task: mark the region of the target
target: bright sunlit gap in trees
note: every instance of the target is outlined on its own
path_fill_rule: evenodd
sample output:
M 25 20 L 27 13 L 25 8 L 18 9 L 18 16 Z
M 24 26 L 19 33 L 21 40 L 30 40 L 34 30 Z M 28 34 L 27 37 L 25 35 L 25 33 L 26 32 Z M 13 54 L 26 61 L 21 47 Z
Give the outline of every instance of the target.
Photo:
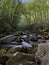
M 22 0 L 22 2 L 29 2 L 33 0 L 31 0 Z
M 25 30 L 27 27 L 27 30 L 31 28 L 36 31 L 38 28 L 38 31 L 41 27 L 42 29 L 45 28 L 43 29 L 49 28 L 49 0 L 0 0 L 0 30 L 1 34 L 3 32 L 10 32 L 12 31 L 10 30 L 15 31 L 20 28 L 22 27 L 23 29 L 23 26 Z

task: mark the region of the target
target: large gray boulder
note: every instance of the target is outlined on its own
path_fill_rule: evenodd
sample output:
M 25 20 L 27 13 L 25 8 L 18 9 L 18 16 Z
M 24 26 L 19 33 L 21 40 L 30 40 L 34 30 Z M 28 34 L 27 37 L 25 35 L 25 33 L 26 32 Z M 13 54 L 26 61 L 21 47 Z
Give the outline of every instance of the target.
M 45 42 L 47 43 L 39 44 L 38 47 L 37 51 L 35 55 L 35 60 L 37 64 L 40 63 L 38 64 L 45 65 L 49 65 L 49 42 Z
M 1 38 L 0 39 L 0 43 L 3 42 L 4 43 L 8 43 L 12 41 L 17 37 L 13 35 L 9 35 Z

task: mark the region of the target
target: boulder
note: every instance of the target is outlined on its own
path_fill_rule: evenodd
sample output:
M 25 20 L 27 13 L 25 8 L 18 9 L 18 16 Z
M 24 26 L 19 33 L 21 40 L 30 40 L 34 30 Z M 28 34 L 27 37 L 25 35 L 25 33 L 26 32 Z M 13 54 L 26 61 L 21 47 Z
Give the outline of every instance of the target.
M 23 49 L 23 45 L 19 45 L 16 47 L 17 46 L 10 48 L 7 52 L 7 54 L 12 54 L 16 52 L 21 52 Z
M 13 55 L 6 63 L 6 65 L 18 65 L 22 64 L 23 65 L 27 65 L 25 64 L 29 61 L 32 61 L 33 58 L 32 58 L 31 54 L 29 54 L 17 52 L 14 57 Z
M 33 48 L 27 48 L 22 45 L 18 45 L 18 46 L 13 47 L 8 50 L 7 53 L 8 54 L 12 54 L 16 52 L 20 52 L 27 53 L 32 53 L 34 51 L 35 53 L 35 49 Z M 34 49 L 34 50 L 33 51 L 33 49 Z
M 37 44 L 33 44 L 33 47 L 31 49 L 27 49 L 30 50 L 29 53 L 25 53 L 26 49 L 25 51 L 24 47 L 18 48 L 14 48 L 14 47 L 8 50 L 7 54 L 9 58 L 9 59 L 6 63 L 6 65 L 22 65 L 20 64 L 25 65 L 33 65 L 35 60 L 35 53 L 37 49 Z M 35 49 L 35 47 L 36 47 L 36 48 Z M 9 54 L 11 55 L 8 55 Z
M 47 43 L 38 44 L 38 49 L 35 55 L 35 59 L 36 63 L 37 64 L 41 65 L 39 64 L 44 65 L 49 65 L 49 42 L 45 42 Z
M 29 61 L 28 60 L 27 65 L 33 65 L 35 63 L 33 61 Z
M 16 36 L 12 35 L 10 35 L 0 38 L 0 43 L 3 42 L 4 43 L 8 43 L 14 40 L 15 40 Z

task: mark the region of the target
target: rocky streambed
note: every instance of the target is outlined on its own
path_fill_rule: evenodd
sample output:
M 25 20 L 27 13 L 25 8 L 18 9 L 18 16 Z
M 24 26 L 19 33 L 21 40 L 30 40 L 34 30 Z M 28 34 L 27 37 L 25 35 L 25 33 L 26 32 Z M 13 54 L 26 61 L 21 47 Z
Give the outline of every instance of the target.
M 1 65 L 42 65 L 43 62 L 44 60 L 41 60 L 43 58 L 44 59 L 45 57 L 43 57 L 45 55 L 45 53 L 47 53 L 46 49 L 47 49 L 47 46 L 46 46 L 47 44 L 46 44 L 47 43 L 45 39 L 46 38 L 40 35 L 37 35 L 32 33 L 31 34 L 29 33 L 29 34 L 26 34 L 26 33 L 25 34 L 24 33 L 21 33 L 21 34 L 19 33 L 18 35 L 17 33 L 13 34 L 0 38 L 0 63 Z M 43 47 L 43 45 L 46 47 Z M 42 50 L 42 48 L 45 50 Z M 43 55 L 40 55 L 42 53 Z M 40 51 L 38 52 L 38 50 Z M 43 52 L 45 52 L 43 53 Z M 41 47 L 42 46 L 42 47 Z M 45 48 L 46 48 L 46 49 Z M 42 51 L 41 51 L 42 50 Z M 42 62 L 42 63 L 41 63 Z M 44 64 L 43 64 L 44 65 Z
M 34 55 L 37 49 L 37 45 L 35 44 L 34 43 L 32 48 L 27 48 L 22 46 L 22 45 L 17 47 L 13 47 L 8 49 L 9 48 L 1 48 L 0 51 L 0 64 L 5 65 L 33 65 L 35 60 L 35 55 Z M 35 47 L 36 47 L 36 48 L 35 49 Z

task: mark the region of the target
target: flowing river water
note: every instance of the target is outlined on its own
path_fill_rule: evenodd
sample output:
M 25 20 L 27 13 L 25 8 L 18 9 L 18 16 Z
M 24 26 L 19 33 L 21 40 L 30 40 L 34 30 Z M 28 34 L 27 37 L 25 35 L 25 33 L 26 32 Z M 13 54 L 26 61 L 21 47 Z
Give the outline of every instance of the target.
M 0 47 L 3 47 L 3 48 L 11 48 L 11 47 L 15 47 L 15 46 L 17 47 L 23 45 L 23 46 L 27 46 L 28 47 L 29 46 L 28 44 L 30 43 L 30 46 L 31 46 L 31 44 L 33 44 L 34 42 L 32 41 L 28 41 L 27 43 L 24 41 L 22 43 L 20 43 L 20 45 L 17 44 L 19 42 L 13 41 L 12 42 L 6 44 L 6 43 L 0 43 Z M 39 43 L 39 42 L 42 43 L 42 39 L 38 39 L 38 41 L 36 41 L 36 43 Z M 21 38 L 26 38 L 27 37 L 27 35 L 21 35 Z M 35 34 L 34 35 L 30 34 L 30 37 L 35 36 Z M 30 42 L 28 43 L 28 42 Z M 28 46 L 27 45 L 28 45 Z

